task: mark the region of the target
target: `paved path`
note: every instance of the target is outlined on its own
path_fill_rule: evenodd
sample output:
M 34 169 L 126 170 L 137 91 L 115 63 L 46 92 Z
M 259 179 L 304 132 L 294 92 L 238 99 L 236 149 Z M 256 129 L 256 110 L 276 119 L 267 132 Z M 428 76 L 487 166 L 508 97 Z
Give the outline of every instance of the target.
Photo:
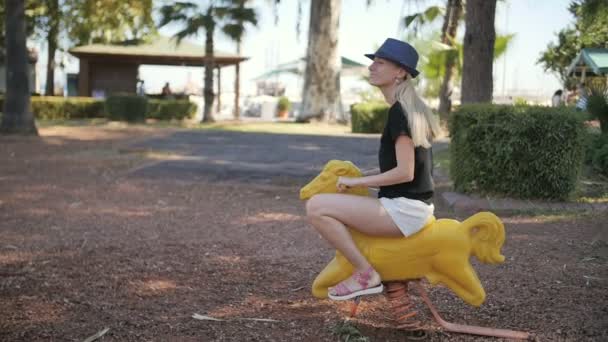
M 364 136 L 324 136 L 248 133 L 217 131 L 180 131 L 166 138 L 152 139 L 130 147 L 135 148 L 166 151 L 183 155 L 180 159 L 163 161 L 140 169 L 133 173 L 133 177 L 171 177 L 181 179 L 207 179 L 221 181 L 242 181 L 271 182 L 274 178 L 291 179 L 298 182 L 316 176 L 328 160 L 334 159 L 349 160 L 363 170 L 377 168 L 377 152 L 379 141 L 378 135 Z
M 377 151 L 379 143 L 379 135 L 325 136 L 249 133 L 218 131 L 181 131 L 164 138 L 155 138 L 131 146 L 130 148 L 169 152 L 180 157 L 147 165 L 132 172 L 130 177 L 145 178 L 170 178 L 184 180 L 235 181 L 242 182 L 303 184 L 317 175 L 327 161 L 333 159 L 350 160 L 362 170 L 377 169 Z M 577 211 L 600 210 L 608 210 L 608 203 L 599 204 L 533 201 L 485 198 L 476 197 L 454 192 L 444 192 L 440 196 L 453 210 L 471 212 L 485 210 L 496 211 L 549 210 L 556 211 L 573 210 Z M 434 143 L 434 152 L 448 148 L 448 140 L 442 140 Z M 435 179 L 442 182 L 449 182 L 449 177 L 439 169 Z

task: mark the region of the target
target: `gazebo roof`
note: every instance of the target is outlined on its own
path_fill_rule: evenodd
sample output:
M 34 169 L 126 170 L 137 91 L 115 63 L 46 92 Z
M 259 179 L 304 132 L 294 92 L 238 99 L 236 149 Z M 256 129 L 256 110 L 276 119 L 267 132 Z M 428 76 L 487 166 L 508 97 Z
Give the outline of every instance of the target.
M 177 45 L 177 39 L 160 36 L 151 41 L 142 43 L 130 41 L 113 44 L 94 44 L 76 47 L 68 50 L 71 54 L 79 58 L 100 59 L 120 59 L 121 61 L 142 64 L 175 65 L 198 66 L 204 66 L 205 52 L 205 46 L 191 43 L 183 40 Z M 215 50 L 214 55 L 215 64 L 220 66 L 234 65 L 250 58 L 232 54 L 216 51 Z
M 283 74 L 293 74 L 301 76 L 304 72 L 304 64 L 306 60 L 306 57 L 299 58 L 300 59 L 277 65 L 277 67 L 258 76 L 253 79 L 256 80 L 266 79 L 276 75 Z M 341 70 L 342 74 L 350 74 L 357 75 L 365 73 L 367 69 L 366 65 L 359 63 L 351 59 L 341 56 L 341 64 L 342 68 Z
M 597 76 L 604 75 L 608 75 L 608 49 L 604 48 L 583 48 L 570 65 L 567 70 L 567 74 L 570 76 L 574 75 L 579 77 L 582 73 L 582 69 L 585 68 L 585 72 L 587 75 L 591 75 L 595 74 Z

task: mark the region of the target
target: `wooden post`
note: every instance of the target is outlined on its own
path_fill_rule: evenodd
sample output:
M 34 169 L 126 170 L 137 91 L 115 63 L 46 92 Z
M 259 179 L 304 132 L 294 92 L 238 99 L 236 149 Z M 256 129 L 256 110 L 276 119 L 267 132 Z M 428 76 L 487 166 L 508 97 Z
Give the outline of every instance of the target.
M 87 97 L 91 96 L 89 83 L 90 81 L 89 62 L 87 58 L 81 57 L 79 60 L 79 67 L 78 90 L 78 95 Z
M 219 114 L 221 110 L 221 68 L 219 67 L 217 67 L 217 75 L 218 79 L 217 86 L 217 113 Z
M 583 84 L 585 83 L 586 73 L 586 66 L 583 66 L 582 70 L 582 74 L 581 83 Z
M 237 120 L 241 119 L 240 118 L 240 111 L 239 102 L 240 94 L 240 62 L 237 62 L 235 66 L 236 70 L 235 77 L 235 89 L 234 110 L 234 118 Z

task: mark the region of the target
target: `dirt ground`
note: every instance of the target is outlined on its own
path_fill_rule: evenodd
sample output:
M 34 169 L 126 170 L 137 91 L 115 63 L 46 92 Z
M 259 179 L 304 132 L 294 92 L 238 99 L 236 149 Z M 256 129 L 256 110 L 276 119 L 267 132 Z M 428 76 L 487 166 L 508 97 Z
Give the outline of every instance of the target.
M 332 250 L 309 228 L 303 218 L 304 208 L 297 195 L 301 184 L 285 182 L 259 185 L 243 182 L 138 178 L 129 176 L 140 167 L 172 156 L 128 148 L 141 140 L 170 134 L 170 129 L 91 127 L 52 127 L 41 129 L 41 138 L 0 137 L 0 341 L 81 341 L 108 327 L 108 332 L 96 341 L 338 341 L 331 328 L 348 316 L 348 304 L 314 299 L 309 291 L 313 279 L 333 256 Z M 594 213 L 584 215 L 503 217 L 508 237 L 502 251 L 507 262 L 497 266 L 473 262 L 488 296 L 480 308 L 469 307 L 444 287 L 429 287 L 431 298 L 447 321 L 531 332 L 537 341 L 608 341 L 608 247 L 601 237 L 608 229 L 608 214 Z M 413 335 L 394 328 L 383 295 L 363 300 L 359 314 L 352 322 L 370 341 L 405 341 Z M 501 340 L 445 333 L 428 320 L 425 341 L 472 341 Z M 452 213 L 436 199 L 437 217 L 466 218 L 463 214 Z M 217 321 L 192 319 L 195 313 L 221 319 Z M 274 321 L 247 320 L 243 318 L 269 319 Z

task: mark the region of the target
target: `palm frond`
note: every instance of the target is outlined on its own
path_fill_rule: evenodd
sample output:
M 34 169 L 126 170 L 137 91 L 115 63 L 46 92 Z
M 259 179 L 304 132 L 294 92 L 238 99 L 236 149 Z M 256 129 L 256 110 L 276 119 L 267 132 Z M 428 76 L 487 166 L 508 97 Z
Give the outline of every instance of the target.
M 497 58 L 504 54 L 512 40 L 515 36 L 515 34 L 509 34 L 505 35 L 497 35 L 495 42 L 494 49 L 494 58 Z
M 245 29 L 243 25 L 235 24 L 227 24 L 222 27 L 222 32 L 226 34 L 227 36 L 236 41 L 240 41 L 242 37 L 245 30 Z
M 192 12 L 197 12 L 199 8 L 195 3 L 187 2 L 177 2 L 172 5 L 165 5 L 160 8 L 161 19 L 159 23 L 159 27 L 164 26 L 172 22 L 183 22 L 187 20 Z
M 197 33 L 202 29 L 206 30 L 209 26 L 206 26 L 207 22 L 205 15 L 200 15 L 199 15 L 185 19 L 186 24 L 182 30 L 175 34 L 179 44 L 185 37 L 191 36 L 195 36 L 199 34 Z

